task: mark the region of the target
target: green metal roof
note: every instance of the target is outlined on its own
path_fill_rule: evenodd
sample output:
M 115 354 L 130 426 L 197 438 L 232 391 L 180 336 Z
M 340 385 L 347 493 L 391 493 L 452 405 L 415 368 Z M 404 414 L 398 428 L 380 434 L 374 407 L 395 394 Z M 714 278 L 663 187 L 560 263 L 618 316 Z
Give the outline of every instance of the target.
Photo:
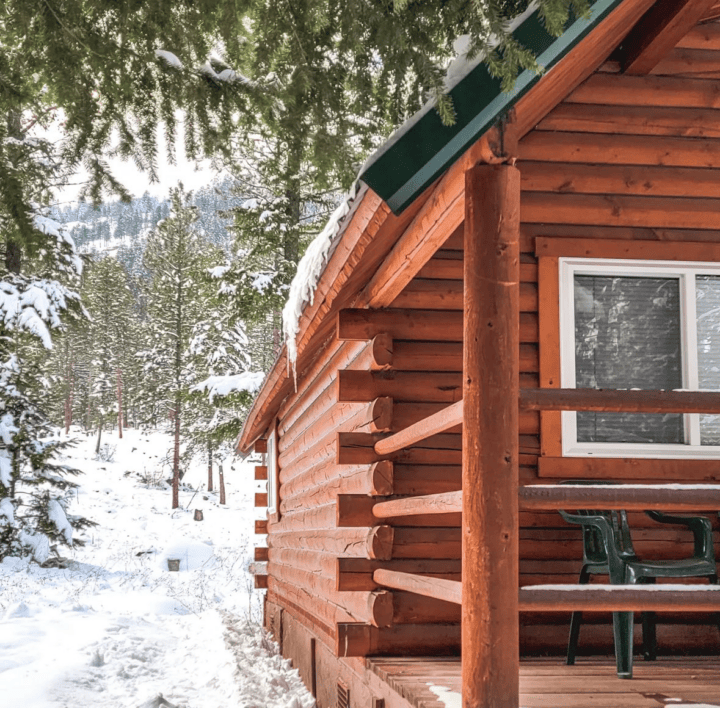
M 535 84 L 540 80 L 540 76 L 526 69 L 518 76 L 513 91 L 505 93 L 501 90 L 501 80 L 491 77 L 485 64 L 481 63 L 476 66 L 450 90 L 457 121 L 451 126 L 444 126 L 434 108 L 428 110 L 407 129 L 395 140 L 391 139 L 369 163 L 360 176 L 389 206 L 393 213 L 398 214 L 411 204 L 421 192 L 443 173 Z M 592 4 L 589 17 L 570 20 L 564 33 L 558 37 L 551 36 L 544 27 L 537 11 L 528 16 L 512 33 L 519 42 L 534 52 L 540 65 L 548 70 L 568 53 L 623 0 L 597 0 Z

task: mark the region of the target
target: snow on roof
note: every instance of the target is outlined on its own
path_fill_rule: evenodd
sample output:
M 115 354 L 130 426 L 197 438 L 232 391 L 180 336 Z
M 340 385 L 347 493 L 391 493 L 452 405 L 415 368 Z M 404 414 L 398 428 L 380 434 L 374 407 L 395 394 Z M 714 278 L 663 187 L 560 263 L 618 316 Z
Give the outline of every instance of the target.
M 290 286 L 288 299 L 282 311 L 284 336 L 286 341 L 288 363 L 294 368 L 297 357 L 296 337 L 299 332 L 299 320 L 306 303 L 312 304 L 316 287 L 328 261 L 346 226 L 368 187 L 356 181 L 352 186 L 341 203 L 333 213 L 325 226 L 308 247 L 298 266 L 296 274 Z
M 315 289 L 326 264 L 343 231 L 341 225 L 347 224 L 354 205 L 358 204 L 367 186 L 356 181 L 343 201 L 330 218 L 324 229 L 312 242 L 298 265 L 298 269 L 290 287 L 289 297 L 283 309 L 283 329 L 287 350 L 288 365 L 294 368 L 297 357 L 296 337 L 299 332 L 299 320 L 305 303 L 312 303 Z M 457 56 L 449 64 L 446 72 L 445 89 L 448 92 L 455 86 L 483 60 L 483 54 L 468 60 L 467 53 L 470 43 L 470 36 L 464 35 L 456 40 L 454 46 Z M 373 154 L 365 162 L 359 172 L 361 174 L 382 155 L 388 151 L 407 131 L 435 106 L 435 99 L 432 99 L 410 118 Z M 509 23 L 507 32 L 512 32 L 524 22 L 538 7 L 533 1 L 524 12 Z M 494 40 L 491 46 L 496 46 L 499 40 Z

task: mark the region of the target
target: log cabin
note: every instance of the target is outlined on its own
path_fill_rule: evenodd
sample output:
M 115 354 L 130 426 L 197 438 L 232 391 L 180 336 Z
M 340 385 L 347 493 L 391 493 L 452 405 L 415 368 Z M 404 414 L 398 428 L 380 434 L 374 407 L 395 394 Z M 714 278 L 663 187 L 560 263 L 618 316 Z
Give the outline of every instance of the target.
M 583 551 L 582 530 L 563 521 L 558 508 L 626 508 L 637 554 L 660 560 L 693 555 L 692 537 L 681 528 L 654 523 L 643 509 L 694 511 L 712 520 L 717 545 L 720 490 L 720 368 L 720 4 L 712 0 L 595 0 L 590 16 L 571 20 L 560 37 L 550 37 L 532 9 L 515 23 L 514 36 L 534 50 L 545 72 L 521 74 L 512 93 L 504 93 L 482 63 L 469 66 L 450 90 L 458 120 L 445 127 L 432 109 L 420 112 L 370 159 L 333 229 L 327 259 L 299 315 L 291 353 L 284 347 L 259 393 L 238 440 L 238 448 L 266 454 L 255 478 L 268 482 L 255 504 L 268 510 L 255 532 L 267 535 L 267 547 L 256 548 L 256 587 L 266 588 L 265 623 L 323 708 L 428 708 L 655 707 L 673 700 L 720 703 L 720 634 L 712 619 L 720 598 L 704 580 L 687 580 L 687 588 L 635 586 L 577 586 Z M 613 658 L 612 611 L 658 611 L 658 660 L 636 663 L 633 681 L 618 681 Z M 575 667 L 562 662 L 572 610 L 586 610 Z M 620 483 L 615 488 L 562 486 L 568 479 Z

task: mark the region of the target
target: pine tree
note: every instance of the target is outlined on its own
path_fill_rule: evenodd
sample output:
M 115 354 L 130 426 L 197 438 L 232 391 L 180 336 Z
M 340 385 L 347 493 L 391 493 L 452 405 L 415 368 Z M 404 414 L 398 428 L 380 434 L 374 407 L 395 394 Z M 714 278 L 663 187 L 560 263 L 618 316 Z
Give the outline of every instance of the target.
M 263 374 L 253 369 L 245 322 L 238 317 L 233 298 L 217 291 L 214 275 L 216 269 L 210 269 L 207 274 L 203 299 L 205 303 L 205 316 L 194 325 L 188 353 L 191 362 L 189 379 L 188 454 L 206 454 L 208 463 L 208 491 L 213 490 L 212 473 L 214 459 L 220 461 L 233 453 L 233 445 L 252 399 L 252 395 L 262 382 Z
M 151 332 L 151 340 L 143 353 L 144 369 L 156 394 L 165 405 L 173 426 L 174 445 L 173 456 L 173 489 L 172 508 L 177 508 L 180 474 L 180 442 L 185 394 L 188 380 L 191 376 L 188 349 L 194 325 L 201 318 L 204 305 L 200 296 L 202 289 L 202 268 L 207 265 L 204 258 L 207 246 L 200 238 L 194 227 L 197 217 L 197 208 L 187 205 L 188 197 L 181 188 L 171 192 L 172 212 L 166 220 L 160 222 L 149 238 L 144 257 L 144 263 L 152 278 L 147 291 L 147 311 Z
M 25 258 L 24 268 L 35 275 L 6 274 L 0 285 L 0 556 L 30 554 L 41 564 L 48 558 L 51 543 L 74 545 L 73 532 L 91 524 L 85 518 L 67 515 L 68 495 L 77 485 L 68 478 L 79 471 L 57 463 L 53 459 L 68 443 L 52 439 L 53 427 L 44 409 L 49 381 L 42 369 L 45 351 L 52 348 L 51 331 L 60 329 L 68 315 L 80 317 L 79 296 L 69 285 L 73 281 L 71 264 L 78 265 L 69 241 L 65 239 L 58 224 L 44 217 L 35 215 L 36 228 L 49 238 L 46 242 L 47 251 L 31 259 Z M 51 272 L 60 270 L 61 280 L 50 278 Z
M 133 336 L 136 314 L 135 301 L 129 286 L 127 274 L 124 268 L 116 259 L 105 257 L 94 263 L 88 268 L 83 289 L 83 298 L 91 318 L 90 328 L 93 343 L 91 364 L 94 374 L 91 391 L 98 422 L 97 454 L 100 449 L 101 433 L 111 411 L 117 414 L 118 437 L 122 437 L 122 404 L 123 380 L 127 381 L 127 370 L 129 361 L 134 354 L 135 342 Z
M 507 20 L 527 7 L 527 0 L 446 1 L 373 3 L 357 0 L 337 4 L 309 0 L 295 7 L 278 0 L 246 0 L 234 3 L 209 0 L 150 0 L 138 4 L 109 0 L 6 0 L 0 29 L 2 89 L 0 93 L 0 115 L 7 117 L 7 126 L 0 127 L 0 169 L 5 175 L 13 161 L 3 139 L 14 134 L 10 125 L 46 124 L 61 110 L 64 115 L 66 139 L 61 160 L 68 172 L 82 162 L 91 174 L 86 195 L 97 203 L 108 190 L 127 196 L 103 157 L 114 135 L 120 136 L 115 153 L 134 160 L 154 175 L 157 161 L 157 128 L 161 122 L 173 148 L 177 130 L 176 108 L 185 110 L 185 148 L 191 158 L 217 154 L 232 160 L 232 136 L 256 134 L 277 141 L 276 158 L 290 192 L 303 164 L 314 165 L 318 184 L 349 186 L 357 163 L 379 139 L 425 102 L 428 93 L 443 96 L 443 62 L 454 53 L 453 42 L 461 35 L 470 35 L 470 54 L 484 51 L 494 72 L 510 81 L 521 67 L 536 67 L 532 54 L 507 37 Z M 551 32 L 560 33 L 570 13 L 587 12 L 588 0 L 539 0 L 539 7 Z M 31 202 L 11 178 L 2 187 L 0 202 L 13 208 L 22 240 L 32 240 L 32 226 L 24 216 Z M 446 121 L 452 120 L 452 107 L 443 99 L 438 106 Z M 506 40 L 491 51 L 495 37 Z

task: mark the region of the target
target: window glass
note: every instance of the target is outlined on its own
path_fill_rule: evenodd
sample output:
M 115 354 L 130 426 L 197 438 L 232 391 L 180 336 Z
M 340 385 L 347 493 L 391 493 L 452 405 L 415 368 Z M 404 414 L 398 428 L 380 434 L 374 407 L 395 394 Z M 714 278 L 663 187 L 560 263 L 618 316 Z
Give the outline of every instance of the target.
M 576 386 L 580 388 L 641 389 L 682 389 L 680 289 L 679 278 L 590 275 L 576 275 L 574 279 L 575 356 Z M 650 443 L 675 444 L 684 442 L 684 422 L 681 414 L 639 414 L 580 412 L 577 416 L 577 441 L 605 443 Z M 720 286 L 716 290 L 720 306 Z
M 276 513 L 277 509 L 278 496 L 277 483 L 277 461 L 276 438 L 275 428 L 270 431 L 267 441 L 267 452 L 266 459 L 268 482 L 267 481 L 268 501 L 268 514 Z
M 696 279 L 697 346 L 698 360 L 698 387 L 704 390 L 720 390 L 720 276 L 698 275 Z M 720 445 L 720 415 L 700 415 L 700 427 L 701 445 Z

